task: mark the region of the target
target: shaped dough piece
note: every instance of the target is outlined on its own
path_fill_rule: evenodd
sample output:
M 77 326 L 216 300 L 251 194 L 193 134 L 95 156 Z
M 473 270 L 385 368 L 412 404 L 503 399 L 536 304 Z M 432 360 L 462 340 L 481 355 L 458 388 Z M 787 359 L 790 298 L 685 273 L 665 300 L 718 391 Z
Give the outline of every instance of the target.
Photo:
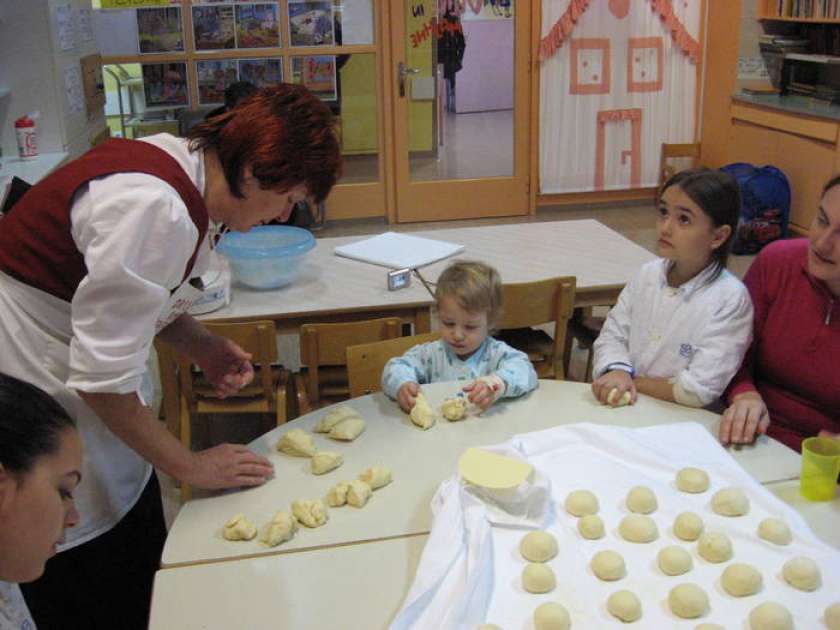
M 482 624 L 477 627 L 476 630 L 501 630 L 503 629 L 499 626 L 491 623 L 492 624 Z
M 795 588 L 804 591 L 813 591 L 820 587 L 821 583 L 821 574 L 817 565 L 812 559 L 805 557 L 796 557 L 789 560 L 784 564 L 782 573 L 785 581 Z
M 350 482 L 344 481 L 337 484 L 330 489 L 327 494 L 327 502 L 332 507 L 339 507 L 344 506 L 347 502 L 347 496 L 350 486 Z
M 762 539 L 780 546 L 787 545 L 792 542 L 792 535 L 791 531 L 784 521 L 771 517 L 763 519 L 759 524 L 758 529 L 758 536 Z
M 389 484 L 392 480 L 392 474 L 389 468 L 382 466 L 372 466 L 360 474 L 358 479 L 365 482 L 372 490 L 376 490 Z
M 750 507 L 749 500 L 743 491 L 739 488 L 732 487 L 723 489 L 717 492 L 712 498 L 712 508 L 717 514 L 735 517 L 744 515 L 748 513 Z
M 327 509 L 321 500 L 317 499 L 313 500 L 295 500 L 292 504 L 292 513 L 299 522 L 308 527 L 313 528 L 321 526 L 327 521 L 328 517 Z
M 704 524 L 700 516 L 692 512 L 682 512 L 676 518 L 673 527 L 674 534 L 679 538 L 686 541 L 694 541 L 698 539 L 703 532 L 704 528 Z
M 697 585 L 690 583 L 683 583 L 670 590 L 668 600 L 670 609 L 676 616 L 686 619 L 692 619 L 702 616 L 709 606 L 709 600 L 707 594 Z
M 616 407 L 626 406 L 630 404 L 632 396 L 630 391 L 625 391 L 617 403 L 615 402 L 618 396 L 618 388 L 613 388 L 609 393 L 607 399 L 607 403 Z
M 693 566 L 691 555 L 683 548 L 677 545 L 672 545 L 664 548 L 657 554 L 657 563 L 662 572 L 669 576 L 676 576 L 684 574 L 691 570 Z
M 607 609 L 609 613 L 618 619 L 627 623 L 635 622 L 642 617 L 642 610 L 641 603 L 636 595 L 629 591 L 625 590 L 620 590 L 610 595 L 607 601 Z
M 293 516 L 287 512 L 279 511 L 274 516 L 270 522 L 265 525 L 260 535 L 260 541 L 270 547 L 274 547 L 292 538 L 297 530 L 297 522 Z
M 333 470 L 340 466 L 343 462 L 343 457 L 339 452 L 319 451 L 314 454 L 311 459 L 311 470 L 313 474 L 319 475 L 324 474 Z
M 792 617 L 789 611 L 782 605 L 772 601 L 768 601 L 756 606 L 749 614 L 750 630 L 793 630 L 794 626 Z
M 353 418 L 360 418 L 358 412 L 351 407 L 343 405 L 333 409 L 323 416 L 319 423 L 315 426 L 314 431 L 320 433 L 328 433 L 337 425 L 345 420 Z
M 349 483 L 347 495 L 347 504 L 359 508 L 364 507 L 364 506 L 372 495 L 372 488 L 365 481 L 359 480 L 354 480 Z
M 827 607 L 824 614 L 824 621 L 829 630 L 840 630 L 840 601 Z
M 628 493 L 626 500 L 626 506 L 632 512 L 642 514 L 649 514 L 653 512 L 657 509 L 658 505 L 656 497 L 652 490 L 644 486 L 634 486 Z
M 549 565 L 540 563 L 529 563 L 524 569 L 522 575 L 522 581 L 524 589 L 529 592 L 538 594 L 549 592 L 555 588 L 556 584 L 556 579 L 553 571 Z
M 328 434 L 330 438 L 343 441 L 353 441 L 364 431 L 366 424 L 364 420 L 360 417 L 356 417 L 343 420 L 332 428 Z
M 713 623 L 703 623 L 696 626 L 695 630 L 725 630 L 723 626 Z
M 276 446 L 277 450 L 292 456 L 301 457 L 311 457 L 315 454 L 316 450 L 312 440 L 312 436 L 308 434 L 302 429 L 292 429 L 283 435 L 278 442 Z
M 569 614 L 565 607 L 556 602 L 546 602 L 537 607 L 534 613 L 534 624 L 535 630 L 570 630 L 571 626 L 571 619 Z
M 629 542 L 640 543 L 650 543 L 658 537 L 658 530 L 655 522 L 649 516 L 638 514 L 631 514 L 624 517 L 621 522 L 619 527 L 619 531 L 622 537 Z
M 709 489 L 710 482 L 708 474 L 702 469 L 691 467 L 685 467 L 678 471 L 676 478 L 676 486 L 680 491 L 688 493 L 702 493 Z
M 739 563 L 733 563 L 726 568 L 723 573 L 721 579 L 721 585 L 727 593 L 736 597 L 750 596 L 761 590 L 763 581 L 761 574 L 755 568 L 750 565 Z
M 235 515 L 224 524 L 222 533 L 224 538 L 231 541 L 244 541 L 253 539 L 257 533 L 257 529 L 255 525 L 247 519 L 242 513 Z
M 599 503 L 597 498 L 590 490 L 575 490 L 568 494 L 564 504 L 566 511 L 574 516 L 580 517 L 595 514 L 599 511 Z
M 602 519 L 596 515 L 587 515 L 579 518 L 577 525 L 578 530 L 584 539 L 594 540 L 603 538 L 605 534 L 605 528 Z
M 417 426 L 425 430 L 428 429 L 435 424 L 435 418 L 432 408 L 424 394 L 421 392 L 416 396 L 415 404 L 409 415 L 412 422 Z
M 537 563 L 549 561 L 557 555 L 558 549 L 557 543 L 555 538 L 552 534 L 542 531 L 532 531 L 525 535 L 520 542 L 519 549 L 522 556 L 528 561 Z
M 610 550 L 604 550 L 595 554 L 590 563 L 593 572 L 601 581 L 614 581 L 623 578 L 626 572 L 626 567 L 623 557 L 617 552 Z
M 466 418 L 467 400 L 461 397 L 452 397 L 444 400 L 441 406 L 441 412 L 444 418 L 450 421 L 458 421 Z
M 728 561 L 732 557 L 733 553 L 731 541 L 725 534 L 713 532 L 703 534 L 698 541 L 698 551 L 699 555 L 708 561 L 714 563 L 719 563 Z

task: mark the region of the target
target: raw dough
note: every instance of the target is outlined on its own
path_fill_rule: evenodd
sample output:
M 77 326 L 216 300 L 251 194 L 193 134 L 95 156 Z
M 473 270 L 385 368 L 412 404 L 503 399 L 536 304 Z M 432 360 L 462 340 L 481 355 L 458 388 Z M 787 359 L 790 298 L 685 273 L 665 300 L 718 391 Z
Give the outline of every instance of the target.
M 635 594 L 626 590 L 620 590 L 610 595 L 607 601 L 607 609 L 610 614 L 622 621 L 629 623 L 638 620 L 642 615 L 641 603 Z
M 330 438 L 343 441 L 353 441 L 364 431 L 366 424 L 364 420 L 360 417 L 356 417 L 343 420 L 331 429 L 328 434 Z
M 428 429 L 435 424 L 435 420 L 434 413 L 431 406 L 423 393 L 421 392 L 416 396 L 415 404 L 410 413 L 410 418 L 413 423 L 424 430 Z
M 724 627 L 717 624 L 711 623 L 703 623 L 696 626 L 695 630 L 725 630 Z
M 599 504 L 598 500 L 594 494 L 588 490 L 575 490 L 568 495 L 565 501 L 565 507 L 566 511 L 574 516 L 580 517 L 595 514 L 599 511 Z
M 825 623 L 829 630 L 840 630 L 840 601 L 827 607 L 824 614 Z
M 604 550 L 595 554 L 590 563 L 593 573 L 600 579 L 604 581 L 614 581 L 623 578 L 626 572 L 625 562 L 620 554 L 611 550 Z
M 674 534 L 679 538 L 686 541 L 693 541 L 698 539 L 702 533 L 704 528 L 703 522 L 700 516 L 692 512 L 682 512 L 676 518 L 673 527 Z
M 788 545 L 792 540 L 792 534 L 785 522 L 779 519 L 769 517 L 764 519 L 759 523 L 758 530 L 758 534 L 759 538 L 766 540 L 777 545 Z
M 346 481 L 343 481 L 330 488 L 327 495 L 327 503 L 332 507 L 339 507 L 344 506 L 347 502 L 347 496 L 350 486 L 350 482 Z
M 327 521 L 328 517 L 327 509 L 321 500 L 316 499 L 314 500 L 295 500 L 292 504 L 292 512 L 294 516 L 299 522 L 308 527 L 313 528 L 321 526 Z
M 698 554 L 709 562 L 718 563 L 728 561 L 733 555 L 732 545 L 728 537 L 722 533 L 705 533 L 700 538 L 698 542 Z
M 349 487 L 347 493 L 347 504 L 359 508 L 364 507 L 364 506 L 372 495 L 372 489 L 370 485 L 364 481 L 360 480 L 354 480 L 349 483 Z
M 270 522 L 265 525 L 260 535 L 260 541 L 270 547 L 274 547 L 292 538 L 297 530 L 297 522 L 293 516 L 287 512 L 279 511 L 274 516 Z
M 556 556 L 558 552 L 558 548 L 556 540 L 552 534 L 542 531 L 532 531 L 525 535 L 520 542 L 519 549 L 522 556 L 527 560 L 531 562 L 547 562 Z
M 534 613 L 534 624 L 535 630 L 569 630 L 571 627 L 571 621 L 570 616 L 565 607 L 558 603 L 554 602 L 546 602 L 537 607 Z
M 648 514 L 654 512 L 657 508 L 657 500 L 655 494 L 648 487 L 642 486 L 634 486 L 628 493 L 626 500 L 626 506 L 631 512 L 643 514 Z
M 628 390 L 624 392 L 620 399 L 617 403 L 615 402 L 618 396 L 618 388 L 613 388 L 609 393 L 607 398 L 607 402 L 609 405 L 613 405 L 617 407 L 625 406 L 630 404 L 632 397 L 631 392 Z
M 338 424 L 348 419 L 361 417 L 352 407 L 343 405 L 335 408 L 323 416 L 323 417 L 315 427 L 313 431 L 320 433 L 327 433 Z
M 697 585 L 690 583 L 683 583 L 671 589 L 668 599 L 670 609 L 676 616 L 686 619 L 691 619 L 699 617 L 709 608 L 709 600 L 707 594 Z
M 311 469 L 312 473 L 317 475 L 324 474 L 331 471 L 340 466 L 343 462 L 343 457 L 339 452 L 321 451 L 315 453 L 311 459 Z
M 686 467 L 678 471 L 676 478 L 676 486 L 680 491 L 688 493 L 701 493 L 709 489 L 710 482 L 708 474 L 702 469 L 691 467 Z
M 556 581 L 554 573 L 549 565 L 540 563 L 529 563 L 524 569 L 522 575 L 522 581 L 524 589 L 531 593 L 547 593 L 554 589 L 556 585 Z
M 808 557 L 796 557 L 787 561 L 783 566 L 783 578 L 793 587 L 803 591 L 813 591 L 820 587 L 821 583 L 821 573 L 816 563 Z
M 244 515 L 240 513 L 228 520 L 224 525 L 222 534 L 224 538 L 231 541 L 250 540 L 254 538 L 257 533 L 257 529 L 255 525 L 246 519 Z
M 672 545 L 664 548 L 657 554 L 657 563 L 662 572 L 669 576 L 676 576 L 684 574 L 691 570 L 693 566 L 693 562 L 691 556 L 684 548 L 677 545 Z
M 444 418 L 450 421 L 458 421 L 464 419 L 466 415 L 467 405 L 467 399 L 460 397 L 452 397 L 444 400 L 441 407 L 441 412 Z
M 358 479 L 368 484 L 372 490 L 376 490 L 388 484 L 392 481 L 391 469 L 381 466 L 372 466 L 360 474 Z
M 768 601 L 756 606 L 749 614 L 750 630 L 793 630 L 794 626 L 792 617 L 789 611 L 782 605 L 772 601 Z
M 533 466 L 519 459 L 495 453 L 478 448 L 468 448 L 461 456 L 458 461 L 458 469 L 462 478 L 471 484 L 491 490 L 507 490 L 516 488 L 522 483 L 530 478 L 533 472 Z
M 750 596 L 761 590 L 763 581 L 762 576 L 755 568 L 750 565 L 739 563 L 733 563 L 726 568 L 721 577 L 721 585 L 727 593 L 736 597 Z
M 499 626 L 495 624 L 480 624 L 482 625 L 478 626 L 476 630 L 501 630 L 503 629 Z
M 717 513 L 724 516 L 741 516 L 748 513 L 750 507 L 749 500 L 742 490 L 738 488 L 731 487 L 720 490 L 712 497 L 712 509 Z
M 640 543 L 650 543 L 658 537 L 658 530 L 656 524 L 653 519 L 645 515 L 635 514 L 631 514 L 624 517 L 621 522 L 619 527 L 619 531 L 622 537 L 629 542 Z
M 586 539 L 593 540 L 603 538 L 605 534 L 605 528 L 602 519 L 596 515 L 587 515 L 580 518 L 577 525 L 579 533 Z
M 316 450 L 312 440 L 312 436 L 308 434 L 302 429 L 292 429 L 283 435 L 278 442 L 276 446 L 277 450 L 286 454 L 299 457 L 311 457 L 315 454 Z

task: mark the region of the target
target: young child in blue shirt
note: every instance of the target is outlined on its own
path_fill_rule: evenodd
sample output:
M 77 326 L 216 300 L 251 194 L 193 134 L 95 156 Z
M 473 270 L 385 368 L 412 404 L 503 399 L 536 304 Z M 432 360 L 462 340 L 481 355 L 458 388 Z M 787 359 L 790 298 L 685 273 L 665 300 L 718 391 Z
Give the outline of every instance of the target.
M 409 412 L 414 405 L 422 384 L 451 380 L 470 381 L 463 388 L 470 402 L 484 410 L 501 397 L 511 398 L 517 397 L 536 388 L 538 384 L 537 375 L 527 355 L 490 336 L 490 332 L 498 321 L 502 307 L 502 285 L 499 273 L 493 268 L 481 262 L 460 261 L 448 266 L 439 278 L 434 296 L 440 325 L 441 340 L 417 345 L 400 357 L 391 359 L 384 368 L 382 378 L 382 389 L 390 397 L 397 400 L 402 410 Z

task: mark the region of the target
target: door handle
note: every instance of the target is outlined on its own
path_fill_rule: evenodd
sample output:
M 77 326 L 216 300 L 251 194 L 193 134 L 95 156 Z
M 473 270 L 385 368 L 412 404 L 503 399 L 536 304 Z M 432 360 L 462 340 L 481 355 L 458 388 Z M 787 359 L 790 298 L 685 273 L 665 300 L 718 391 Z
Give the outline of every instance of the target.
M 398 67 L 398 73 L 399 95 L 401 97 L 405 97 L 405 92 L 406 76 L 411 75 L 418 74 L 421 69 L 408 67 L 403 62 L 399 62 Z

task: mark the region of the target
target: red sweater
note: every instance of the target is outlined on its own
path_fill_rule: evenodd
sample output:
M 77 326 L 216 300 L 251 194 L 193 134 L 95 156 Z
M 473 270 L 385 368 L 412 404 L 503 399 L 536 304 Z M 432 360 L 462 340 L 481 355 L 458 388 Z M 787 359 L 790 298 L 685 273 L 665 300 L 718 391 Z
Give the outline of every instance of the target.
M 763 249 L 743 278 L 754 304 L 754 340 L 741 368 L 730 384 L 727 395 L 730 404 L 736 394 L 757 389 L 767 406 L 771 422 L 767 434 L 799 451 L 802 439 L 816 435 L 821 429 L 840 433 L 840 304 L 823 283 L 807 273 L 808 239 L 794 239 L 774 242 Z

